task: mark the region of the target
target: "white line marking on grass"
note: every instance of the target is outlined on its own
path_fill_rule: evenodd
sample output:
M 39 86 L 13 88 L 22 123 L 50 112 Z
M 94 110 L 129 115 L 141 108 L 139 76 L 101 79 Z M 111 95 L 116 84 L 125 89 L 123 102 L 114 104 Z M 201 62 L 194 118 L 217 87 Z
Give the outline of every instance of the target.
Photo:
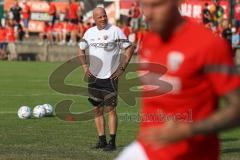
M 0 93 L 0 96 L 14 97 L 18 97 L 31 96 L 58 96 L 62 94 L 51 93 L 53 94 L 12 94 L 6 93 L 8 94 Z
M 18 112 L 8 111 L 4 111 L 0 112 L 0 114 L 16 114 Z
M 27 80 L 25 79 L 22 81 L 27 82 L 48 82 L 48 80 Z M 1 79 L 0 82 L 8 82 L 8 83 L 12 81 L 13 82 L 17 81 L 14 79 Z

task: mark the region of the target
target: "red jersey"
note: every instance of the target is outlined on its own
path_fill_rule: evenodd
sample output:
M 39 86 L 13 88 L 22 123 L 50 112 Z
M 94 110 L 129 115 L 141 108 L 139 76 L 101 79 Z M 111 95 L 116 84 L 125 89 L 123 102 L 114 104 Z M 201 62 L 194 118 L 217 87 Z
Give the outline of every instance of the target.
M 78 11 L 78 4 L 76 3 L 71 3 L 69 9 L 68 15 L 69 19 L 77 19 L 78 17 L 78 13 L 77 15 Z
M 240 4 L 236 4 L 235 7 L 235 18 L 236 20 L 240 20 Z
M 129 27 L 128 26 L 124 26 L 122 29 L 122 30 L 124 33 L 127 38 L 130 34 L 131 32 L 131 31 Z
M 76 25 L 72 23 L 68 23 L 67 26 L 67 31 L 72 31 L 76 29 Z
M 53 28 L 54 31 L 57 32 L 61 32 L 63 29 L 63 23 L 61 22 L 59 22 L 55 24 Z
M 130 13 L 131 11 L 132 13 L 131 12 L 132 18 L 140 18 L 141 16 L 141 14 L 140 7 L 134 7 L 130 9 Z
M 48 10 L 49 15 L 55 15 L 56 13 L 56 8 L 55 4 L 51 3 L 49 7 L 49 12 Z
M 14 28 L 12 27 L 7 27 L 6 30 L 6 37 L 7 41 L 11 43 L 11 42 L 15 42 L 15 35 Z
M 43 31 L 45 33 L 52 32 L 53 28 L 52 25 L 46 25 L 45 23 Z
M 22 13 L 23 19 L 29 19 L 30 15 L 30 6 L 28 4 L 24 4 L 23 6 Z
M 219 97 L 224 95 L 240 87 L 239 78 L 236 74 L 232 74 L 232 70 L 236 68 L 233 61 L 231 46 L 223 39 L 218 36 L 216 36 L 202 25 L 186 19 L 186 21 L 170 38 L 167 42 L 164 42 L 158 34 L 149 32 L 145 34 L 143 41 L 140 60 L 143 62 L 156 63 L 167 68 L 166 73 L 160 67 L 155 69 L 148 67 L 149 65 L 139 66 L 150 70 L 154 70 L 155 74 L 153 77 L 147 77 L 151 81 L 147 83 L 142 79 L 142 84 L 154 84 L 154 79 L 163 81 L 168 83 L 163 83 L 160 87 L 161 91 L 171 91 L 158 96 L 145 98 L 147 93 L 143 93 L 142 100 L 142 112 L 143 118 L 140 125 L 140 132 L 145 130 L 150 127 L 163 125 L 167 117 L 171 117 L 178 121 L 191 122 L 202 120 L 213 114 L 217 109 Z M 175 160 L 179 159 L 184 160 L 215 160 L 219 159 L 219 150 L 220 152 L 219 142 L 216 134 L 212 134 L 207 136 L 201 135 L 195 136 L 163 147 L 159 149 L 153 148 L 144 144 L 139 138 L 139 140 L 146 152 L 150 160 Z
M 6 40 L 6 30 L 4 28 L 0 28 L 0 43 L 7 41 Z

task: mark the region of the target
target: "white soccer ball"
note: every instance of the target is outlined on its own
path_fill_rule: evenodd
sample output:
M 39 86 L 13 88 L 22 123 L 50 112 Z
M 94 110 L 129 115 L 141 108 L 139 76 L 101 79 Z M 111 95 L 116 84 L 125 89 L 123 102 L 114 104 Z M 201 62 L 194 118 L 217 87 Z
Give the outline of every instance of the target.
M 42 106 L 44 107 L 46 112 L 46 116 L 52 116 L 53 114 L 53 110 L 54 112 L 53 107 L 49 104 L 43 104 Z
M 31 108 L 27 106 L 21 106 L 18 111 L 18 117 L 21 119 L 27 119 L 31 117 L 32 111 L 31 113 Z
M 41 105 L 36 105 L 38 106 L 34 107 L 33 112 L 33 116 L 37 118 L 41 118 L 45 116 L 46 115 L 46 111 L 44 107 Z

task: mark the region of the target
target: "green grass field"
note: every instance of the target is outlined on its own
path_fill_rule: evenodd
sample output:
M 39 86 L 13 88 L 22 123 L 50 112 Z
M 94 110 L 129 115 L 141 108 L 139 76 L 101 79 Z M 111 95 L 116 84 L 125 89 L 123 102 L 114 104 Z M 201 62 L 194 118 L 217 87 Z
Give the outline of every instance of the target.
M 117 143 L 118 147 L 117 151 L 110 153 L 89 149 L 96 143 L 97 137 L 95 127 L 93 121 L 71 122 L 63 121 L 55 117 L 51 117 L 40 119 L 19 120 L 17 116 L 17 111 L 20 106 L 25 105 L 33 107 L 39 104 L 48 103 L 54 105 L 65 99 L 71 99 L 75 101 L 71 109 L 72 112 L 83 112 L 91 109 L 86 97 L 80 96 L 66 95 L 56 92 L 49 87 L 48 80 L 49 75 L 61 64 L 59 63 L 29 62 L 4 62 L 0 61 L 0 160 L 6 160 L 10 159 L 19 160 L 37 160 L 35 159 L 45 160 L 110 160 L 114 158 L 126 145 L 133 141 L 137 133 L 139 123 L 130 121 L 120 121 L 117 139 Z M 240 159 L 240 130 L 238 129 L 232 131 L 223 133 L 221 136 L 222 148 L 222 159 L 231 160 Z M 69 75 L 65 81 L 67 84 L 80 85 L 85 83 L 81 80 L 83 75 L 81 69 L 77 69 Z M 135 113 L 139 111 L 140 102 L 139 101 L 135 107 L 130 107 L 121 100 L 118 107 L 118 113 Z

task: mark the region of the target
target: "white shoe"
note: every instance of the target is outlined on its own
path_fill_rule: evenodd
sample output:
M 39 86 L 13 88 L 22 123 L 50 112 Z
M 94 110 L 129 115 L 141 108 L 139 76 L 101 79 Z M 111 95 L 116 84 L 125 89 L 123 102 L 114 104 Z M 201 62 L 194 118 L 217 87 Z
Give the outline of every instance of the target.
M 61 41 L 60 43 L 59 41 L 59 45 L 65 45 L 66 42 L 65 41 Z
M 76 46 L 77 43 L 76 42 L 72 42 L 71 44 L 72 46 Z
M 66 43 L 65 39 L 64 41 L 63 39 L 62 44 L 65 45 Z
M 70 46 L 71 46 L 73 42 L 74 41 L 70 40 L 67 45 Z
M 69 42 L 68 41 L 67 46 L 71 46 L 72 44 L 73 43 Z
M 41 46 L 45 43 L 42 41 L 37 44 L 40 46 Z

